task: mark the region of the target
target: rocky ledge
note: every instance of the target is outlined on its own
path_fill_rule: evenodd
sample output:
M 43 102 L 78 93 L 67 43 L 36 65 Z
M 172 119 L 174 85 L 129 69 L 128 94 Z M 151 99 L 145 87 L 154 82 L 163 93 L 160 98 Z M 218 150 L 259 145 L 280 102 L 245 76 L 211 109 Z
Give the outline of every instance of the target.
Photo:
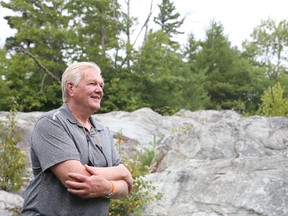
M 107 125 L 114 132 L 116 140 L 121 135 L 124 144 L 123 152 L 129 154 L 131 149 L 136 150 L 145 147 L 155 148 L 156 155 L 151 173 L 144 178 L 152 182 L 156 187 L 153 193 L 162 195 L 160 199 L 148 204 L 143 213 L 144 216 L 173 216 L 177 215 L 198 216 L 247 216 L 288 216 L 288 119 L 284 117 L 264 117 L 258 116 L 244 117 L 233 111 L 216 111 L 212 110 L 191 112 L 184 109 L 172 116 L 162 116 L 147 108 L 144 108 L 130 113 L 121 111 L 94 115 L 97 119 Z M 18 113 L 17 118 L 20 127 L 25 132 L 20 143 L 24 150 L 28 152 L 30 135 L 35 121 L 42 113 L 34 112 L 32 113 Z M 17 209 L 21 208 L 23 200 L 20 195 L 7 193 L 3 191 L 0 194 L 0 215 L 17 215 Z M 5 120 L 5 112 L 0 112 L 0 120 Z

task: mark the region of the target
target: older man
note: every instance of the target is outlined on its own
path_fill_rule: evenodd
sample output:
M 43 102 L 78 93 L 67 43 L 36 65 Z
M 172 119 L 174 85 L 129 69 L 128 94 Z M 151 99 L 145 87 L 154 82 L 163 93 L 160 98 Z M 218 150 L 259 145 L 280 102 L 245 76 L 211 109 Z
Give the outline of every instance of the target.
M 121 198 L 127 196 L 131 190 L 132 186 L 132 178 L 131 174 L 125 166 L 120 164 L 121 159 L 116 150 L 112 136 L 108 129 L 94 119 L 90 116 L 99 109 L 103 93 L 104 82 L 102 78 L 100 69 L 96 64 L 88 62 L 82 62 L 73 64 L 66 69 L 62 76 L 62 83 L 63 105 L 58 109 L 48 112 L 38 120 L 33 131 L 31 141 L 31 156 L 34 178 L 27 187 L 24 198 L 24 203 L 21 215 L 40 215 L 63 216 L 67 215 L 72 216 L 98 216 L 108 215 L 110 198 Z

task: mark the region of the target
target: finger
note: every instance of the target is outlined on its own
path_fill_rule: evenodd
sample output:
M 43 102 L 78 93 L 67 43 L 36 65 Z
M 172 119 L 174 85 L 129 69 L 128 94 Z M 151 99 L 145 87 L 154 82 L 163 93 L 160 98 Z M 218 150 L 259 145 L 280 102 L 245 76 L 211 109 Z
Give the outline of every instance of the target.
M 87 177 L 83 175 L 75 173 L 68 173 L 68 176 L 73 179 L 79 182 L 84 182 L 85 181 Z
M 128 187 L 132 189 L 133 185 L 133 180 L 131 176 L 130 178 L 128 178 L 127 177 L 126 182 L 128 186 Z
M 78 190 L 69 188 L 68 191 L 69 192 L 84 198 L 88 198 L 89 196 L 85 190 Z
M 76 181 L 67 180 L 66 182 L 66 186 L 67 185 L 69 189 L 82 190 L 84 188 L 85 188 L 83 184 L 84 183 L 74 182 Z
M 132 191 L 133 187 L 133 182 L 132 181 L 128 183 L 128 189 L 129 193 Z
M 93 167 L 86 165 L 85 166 L 86 169 L 90 174 L 95 175 L 97 174 L 93 168 Z

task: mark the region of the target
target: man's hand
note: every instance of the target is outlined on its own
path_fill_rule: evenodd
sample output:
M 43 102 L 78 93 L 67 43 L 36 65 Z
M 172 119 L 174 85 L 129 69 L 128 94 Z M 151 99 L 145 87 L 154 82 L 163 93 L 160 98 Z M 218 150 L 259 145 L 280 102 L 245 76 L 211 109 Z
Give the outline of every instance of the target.
M 122 180 L 126 182 L 128 187 L 128 192 L 130 193 L 132 189 L 133 183 L 133 181 L 132 176 L 130 172 L 124 165 L 120 164 L 120 165 L 112 167 L 107 168 L 103 167 L 94 167 L 86 165 L 85 164 L 86 171 L 87 171 L 92 175 L 100 173 L 104 175 L 104 177 L 108 180 L 116 181 L 118 180 Z
M 83 175 L 75 173 L 69 173 L 68 176 L 73 180 L 68 180 L 67 179 L 66 184 L 68 187 L 68 191 L 74 194 L 84 198 L 89 198 L 102 197 L 109 193 L 111 190 L 111 183 L 106 179 L 105 179 L 103 175 L 94 171 L 92 175 L 88 177 L 88 176 Z

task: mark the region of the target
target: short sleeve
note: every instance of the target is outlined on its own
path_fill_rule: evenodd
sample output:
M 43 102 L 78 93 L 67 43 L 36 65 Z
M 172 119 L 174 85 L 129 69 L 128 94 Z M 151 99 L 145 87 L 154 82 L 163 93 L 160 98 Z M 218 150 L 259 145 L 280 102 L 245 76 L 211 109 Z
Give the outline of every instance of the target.
M 80 160 L 80 156 L 78 151 L 72 139 L 69 135 L 64 129 L 60 122 L 56 120 L 51 119 L 48 117 L 42 117 L 37 123 L 33 132 L 31 142 L 31 147 L 41 167 L 42 171 L 44 171 L 52 166 L 64 161 L 69 160 Z

